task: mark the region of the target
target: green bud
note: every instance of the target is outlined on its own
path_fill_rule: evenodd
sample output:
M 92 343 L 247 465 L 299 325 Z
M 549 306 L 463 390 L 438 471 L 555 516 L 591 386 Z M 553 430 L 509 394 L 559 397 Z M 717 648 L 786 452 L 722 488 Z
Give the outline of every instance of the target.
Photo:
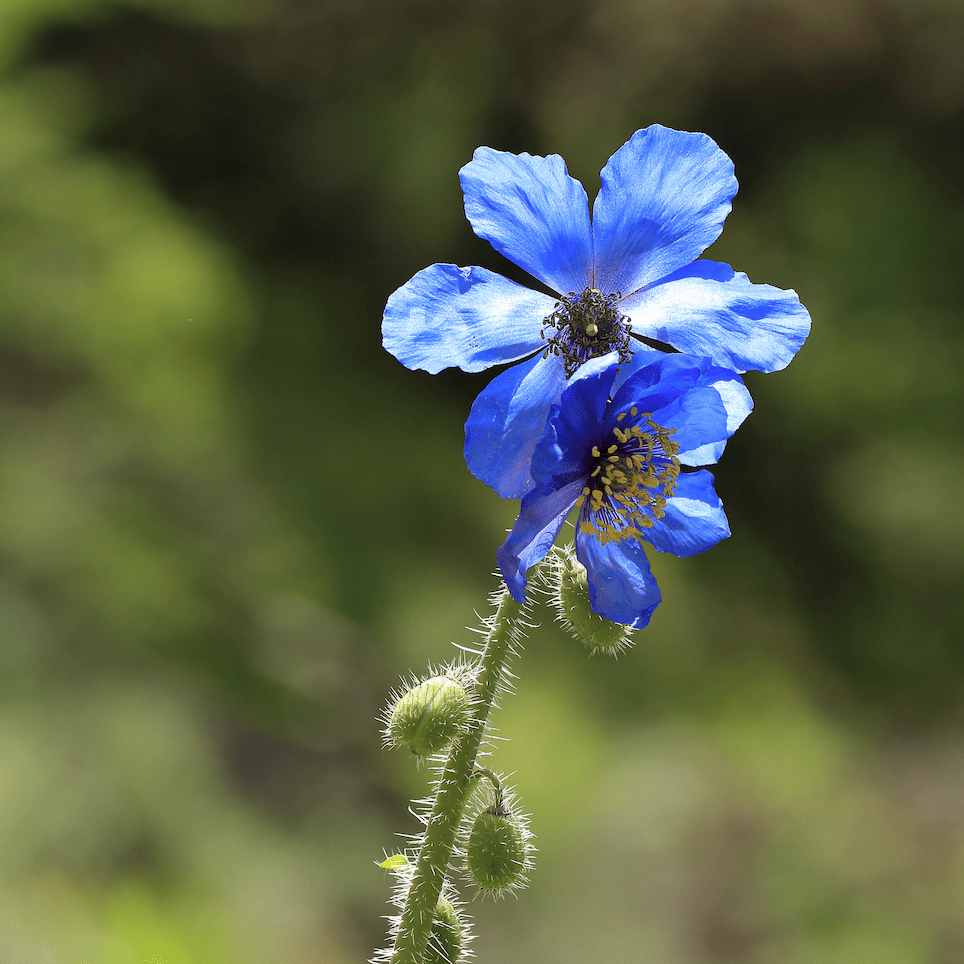
M 528 835 L 518 818 L 504 809 L 491 807 L 478 814 L 471 829 L 466 849 L 466 863 L 472 879 L 482 891 L 497 894 L 513 889 L 523 883 L 529 860 Z
M 465 689 L 457 680 L 447 676 L 437 676 L 416 685 L 401 696 L 389 713 L 386 734 L 387 742 L 393 746 L 408 746 L 417 756 L 425 756 L 444 750 L 467 725 L 469 716 L 469 699 Z
M 437 903 L 430 935 L 423 958 L 423 964 L 456 964 L 462 954 L 463 936 L 463 924 L 454 905 L 448 899 L 442 898 Z
M 578 560 L 572 547 L 568 546 L 558 552 L 548 577 L 553 594 L 553 603 L 557 612 L 557 620 L 568 633 L 581 641 L 594 653 L 599 652 L 614 655 L 632 645 L 632 629 L 593 612 L 590 601 L 587 572 L 585 568 Z

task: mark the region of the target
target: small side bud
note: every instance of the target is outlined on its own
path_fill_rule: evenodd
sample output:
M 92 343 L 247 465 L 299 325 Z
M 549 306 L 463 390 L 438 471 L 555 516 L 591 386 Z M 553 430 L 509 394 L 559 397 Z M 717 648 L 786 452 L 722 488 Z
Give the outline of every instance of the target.
M 423 964 L 457 964 L 462 955 L 464 939 L 464 925 L 454 904 L 443 896 L 437 903 L 430 934 L 423 958 Z
M 420 758 L 444 750 L 467 725 L 469 717 L 469 697 L 463 685 L 451 676 L 437 676 L 415 685 L 397 699 L 387 716 L 386 742 L 394 747 L 407 746 Z
M 566 632 L 586 645 L 593 654 L 599 652 L 615 656 L 632 645 L 632 629 L 593 612 L 590 602 L 587 571 L 577 558 L 572 546 L 567 546 L 553 554 L 551 564 L 546 579 L 556 613 L 556 619 Z
M 479 813 L 474 822 L 466 846 L 466 865 L 472 879 L 482 892 L 498 896 L 524 885 L 527 871 L 531 861 L 530 857 L 531 847 L 529 840 L 530 835 L 520 819 L 505 807 L 495 805 Z

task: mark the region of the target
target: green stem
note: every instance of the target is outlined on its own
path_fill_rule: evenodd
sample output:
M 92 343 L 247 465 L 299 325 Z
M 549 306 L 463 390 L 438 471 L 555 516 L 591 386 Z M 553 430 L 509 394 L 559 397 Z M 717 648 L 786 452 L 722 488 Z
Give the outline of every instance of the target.
M 500 809 L 504 806 L 504 801 L 501 782 L 496 774 L 491 769 L 483 767 L 477 767 L 473 773 L 473 777 L 480 777 L 484 776 L 488 778 L 492 784 L 495 792 L 495 807 Z
M 454 743 L 440 781 L 397 932 L 391 964 L 420 964 L 430 935 L 436 907 L 448 870 L 467 795 L 472 785 L 476 758 L 492 704 L 498 690 L 524 608 L 512 599 L 504 585 L 490 621 L 476 682 L 475 705 L 468 732 Z

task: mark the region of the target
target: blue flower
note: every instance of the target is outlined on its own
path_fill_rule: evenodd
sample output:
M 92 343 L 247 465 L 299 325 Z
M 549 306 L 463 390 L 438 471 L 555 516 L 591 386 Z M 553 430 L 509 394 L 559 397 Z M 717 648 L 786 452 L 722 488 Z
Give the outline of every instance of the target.
M 729 535 L 729 527 L 709 471 L 682 470 L 715 462 L 741 421 L 729 417 L 723 397 L 744 398 L 740 409 L 748 412 L 752 404 L 740 378 L 731 370 L 714 367 L 707 360 L 681 354 L 662 355 L 615 387 L 619 357 L 616 352 L 585 364 L 571 377 L 558 405 L 554 403 L 543 434 L 535 447 L 531 468 L 535 487 L 522 501 L 520 515 L 496 556 L 509 590 L 519 602 L 525 599 L 527 570 L 544 558 L 573 508 L 578 508 L 575 541 L 576 557 L 586 567 L 592 610 L 612 620 L 638 628 L 647 625 L 661 598 L 643 546 L 646 541 L 658 550 L 686 557 L 705 550 Z
M 808 334 L 811 319 L 794 292 L 753 283 L 723 263 L 697 259 L 720 234 L 737 188 L 731 161 L 707 135 L 675 131 L 656 125 L 636 133 L 607 163 L 590 219 L 587 195 L 579 182 L 569 176 L 561 156 L 512 155 L 481 146 L 460 173 L 466 213 L 474 232 L 556 294 L 529 289 L 484 268 L 437 264 L 423 270 L 389 297 L 383 320 L 383 344 L 404 365 L 434 373 L 453 365 L 473 373 L 495 365 L 523 360 L 497 376 L 477 398 L 466 424 L 465 457 L 470 470 L 504 497 L 521 498 L 533 487 L 529 464 L 552 404 L 558 402 L 568 377 L 580 363 L 616 350 L 628 368 L 621 378 L 649 361 L 656 350 L 639 339 L 644 336 L 737 372 L 785 368 Z

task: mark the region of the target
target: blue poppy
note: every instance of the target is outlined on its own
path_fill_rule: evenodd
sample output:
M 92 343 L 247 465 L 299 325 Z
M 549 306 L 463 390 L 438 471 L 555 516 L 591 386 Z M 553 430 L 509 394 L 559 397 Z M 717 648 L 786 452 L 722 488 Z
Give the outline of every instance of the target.
M 578 508 L 575 539 L 576 558 L 586 567 L 592 610 L 614 621 L 638 628 L 647 625 L 661 598 L 642 543 L 684 558 L 705 550 L 731 533 L 709 471 L 685 469 L 715 462 L 741 421 L 729 417 L 723 397 L 743 397 L 747 413 L 752 404 L 738 374 L 685 354 L 664 354 L 616 386 L 619 357 L 617 352 L 585 363 L 570 379 L 558 404 L 553 405 L 543 434 L 536 445 L 531 465 L 535 487 L 522 501 L 520 515 L 496 556 L 509 590 L 520 603 L 526 596 L 526 571 L 545 557 L 572 509 Z
M 406 366 L 435 373 L 452 365 L 471 372 L 510 362 L 521 362 L 499 374 L 476 399 L 466 424 L 465 457 L 470 470 L 504 497 L 521 498 L 533 487 L 529 464 L 552 404 L 558 401 L 568 378 L 583 361 L 617 351 L 627 369 L 620 377 L 649 362 L 657 350 L 640 339 L 644 336 L 735 371 L 775 371 L 786 366 L 809 333 L 810 319 L 795 292 L 752 282 L 723 263 L 697 259 L 720 234 L 737 188 L 732 162 L 709 136 L 653 126 L 637 132 L 605 165 L 591 220 L 586 192 L 567 172 L 563 158 L 510 154 L 481 146 L 460 173 L 467 217 L 477 234 L 556 294 L 533 290 L 483 268 L 436 264 L 421 271 L 390 296 L 383 317 L 383 346 Z

